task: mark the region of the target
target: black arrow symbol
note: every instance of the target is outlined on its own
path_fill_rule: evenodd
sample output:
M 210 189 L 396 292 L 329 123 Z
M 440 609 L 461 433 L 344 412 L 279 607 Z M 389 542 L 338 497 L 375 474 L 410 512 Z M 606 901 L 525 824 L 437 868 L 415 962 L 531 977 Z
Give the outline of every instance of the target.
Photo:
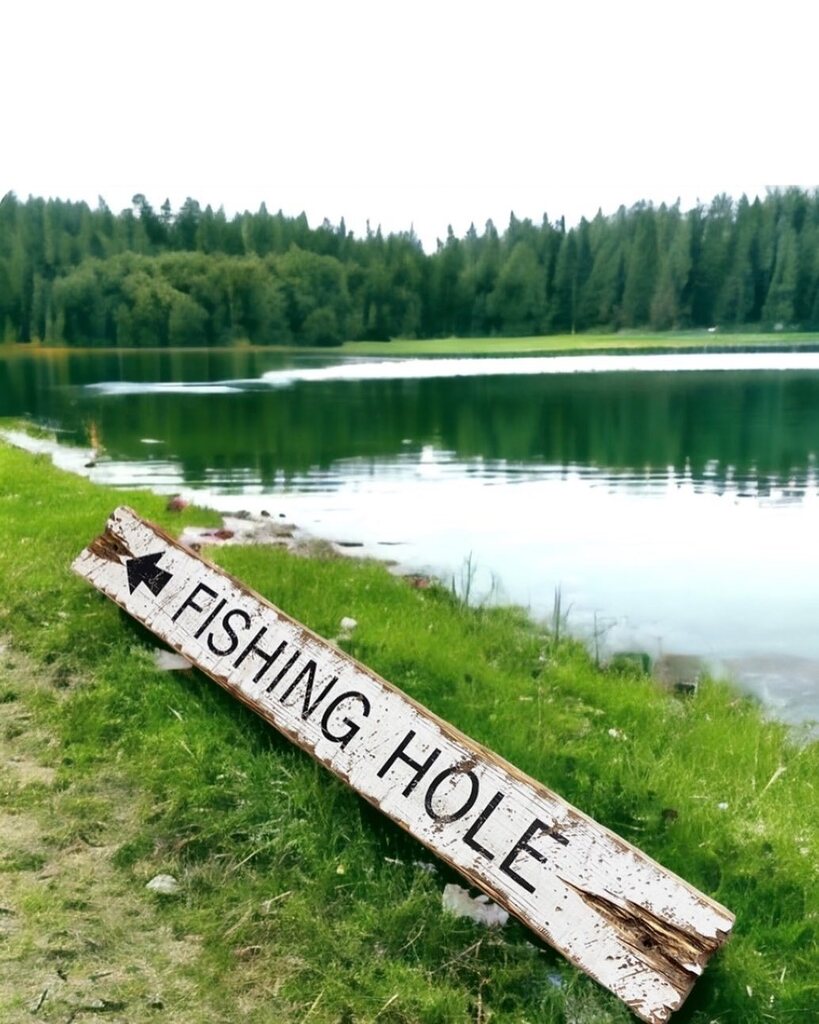
M 141 583 L 145 584 L 155 596 L 159 595 L 173 575 L 156 565 L 165 552 L 160 552 L 133 558 L 127 561 L 126 567 L 130 594 L 134 592 Z

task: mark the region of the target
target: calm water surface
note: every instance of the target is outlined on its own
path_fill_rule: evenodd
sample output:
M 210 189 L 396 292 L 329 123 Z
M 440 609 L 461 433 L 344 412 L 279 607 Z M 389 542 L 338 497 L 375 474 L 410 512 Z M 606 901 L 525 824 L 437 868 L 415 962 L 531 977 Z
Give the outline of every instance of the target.
M 92 422 L 107 452 L 92 477 L 108 483 L 189 492 L 220 508 L 282 513 L 314 533 L 336 540 L 363 543 L 365 550 L 464 584 L 467 558 L 477 569 L 471 593 L 524 603 L 537 615 L 550 615 L 557 587 L 572 631 L 589 637 L 595 630 L 607 648 L 703 655 L 792 721 L 819 717 L 819 495 L 815 460 L 819 449 L 819 354 L 711 355 L 389 361 L 298 357 L 241 352 L 18 353 L 0 357 L 0 415 L 23 415 L 58 429 L 65 442 L 86 444 Z

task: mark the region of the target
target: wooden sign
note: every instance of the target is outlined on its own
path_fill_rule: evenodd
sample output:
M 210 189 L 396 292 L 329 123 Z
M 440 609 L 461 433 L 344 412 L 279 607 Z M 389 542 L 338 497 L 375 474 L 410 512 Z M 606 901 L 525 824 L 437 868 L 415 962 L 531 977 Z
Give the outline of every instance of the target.
M 218 568 L 211 565 L 124 506 L 113 513 L 104 532 L 75 561 L 73 569 L 318 761 L 569 959 L 622 999 L 644 1021 L 663 1022 L 680 1006 L 713 953 L 727 940 L 734 915 L 535 781 L 472 740 Z

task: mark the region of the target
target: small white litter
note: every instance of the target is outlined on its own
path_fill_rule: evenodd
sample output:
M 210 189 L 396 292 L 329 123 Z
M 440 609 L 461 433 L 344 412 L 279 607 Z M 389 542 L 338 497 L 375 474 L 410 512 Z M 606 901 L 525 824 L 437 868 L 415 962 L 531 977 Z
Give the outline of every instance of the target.
M 151 879 L 146 885 L 146 889 L 157 893 L 161 895 L 172 895 L 177 893 L 179 889 L 179 883 L 172 875 L 164 874 L 159 874 Z
M 489 927 L 501 927 L 507 923 L 509 914 L 483 894 L 472 899 L 467 890 L 460 886 L 453 884 L 447 884 L 443 890 L 442 903 L 444 910 L 458 917 L 467 917 L 479 924 Z
M 340 629 L 344 632 L 350 632 L 358 626 L 357 620 L 351 617 L 345 616 L 340 619 Z
M 154 662 L 159 670 L 172 671 L 181 671 L 191 669 L 192 667 L 191 663 L 182 656 L 174 652 L 162 649 L 156 648 L 153 653 Z

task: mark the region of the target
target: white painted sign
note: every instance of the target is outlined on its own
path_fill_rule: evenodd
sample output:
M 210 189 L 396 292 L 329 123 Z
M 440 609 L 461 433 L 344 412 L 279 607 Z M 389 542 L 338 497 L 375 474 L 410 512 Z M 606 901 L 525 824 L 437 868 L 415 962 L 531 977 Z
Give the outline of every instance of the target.
M 644 1021 L 661 1022 L 680 1006 L 712 954 L 727 940 L 734 915 L 539 784 L 467 737 L 366 668 L 124 506 L 113 513 L 104 532 L 76 560 L 72 568 L 321 763 L 572 961 L 627 1003 Z

